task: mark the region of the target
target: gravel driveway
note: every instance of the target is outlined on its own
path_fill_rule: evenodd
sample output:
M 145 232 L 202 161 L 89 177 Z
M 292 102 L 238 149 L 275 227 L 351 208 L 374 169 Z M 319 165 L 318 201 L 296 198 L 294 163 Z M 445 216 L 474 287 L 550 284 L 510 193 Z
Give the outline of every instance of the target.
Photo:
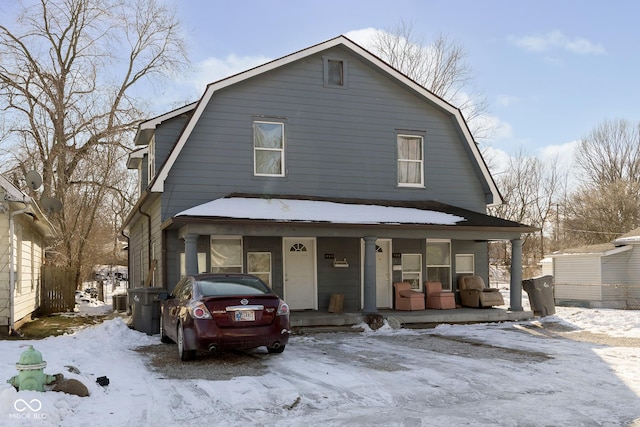
M 292 335 L 289 345 L 301 345 L 314 346 L 310 351 L 330 355 L 338 360 L 352 359 L 352 363 L 364 364 L 371 369 L 390 372 L 406 369 L 399 362 L 396 354 L 386 355 L 376 351 L 378 340 L 392 344 L 401 355 L 403 347 L 430 351 L 477 359 L 502 359 L 515 362 L 545 361 L 549 358 L 545 353 L 520 350 L 494 346 L 479 342 L 432 334 L 412 336 L 398 335 L 363 335 L 353 331 L 332 331 L 324 329 L 315 330 L 311 328 L 296 332 Z M 228 380 L 238 376 L 259 376 L 268 372 L 264 363 L 266 359 L 279 356 L 268 354 L 264 348 L 244 351 L 239 350 L 199 354 L 195 360 L 186 363 L 180 362 L 175 343 L 140 347 L 138 351 L 148 356 L 150 368 L 159 374 L 162 378 L 183 379 Z M 347 344 L 355 338 L 368 339 L 371 344 L 371 350 L 354 354 L 340 349 L 343 343 Z M 313 338 L 313 344 L 306 338 Z

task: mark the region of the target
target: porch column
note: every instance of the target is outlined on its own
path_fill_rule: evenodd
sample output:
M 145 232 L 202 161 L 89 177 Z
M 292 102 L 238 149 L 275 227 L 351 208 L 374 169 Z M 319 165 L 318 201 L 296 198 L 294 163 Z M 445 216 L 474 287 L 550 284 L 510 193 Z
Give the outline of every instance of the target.
M 366 314 L 372 314 L 377 313 L 376 294 L 376 237 L 366 236 L 364 239 L 364 303 L 363 312 Z
M 523 311 L 522 302 L 522 247 L 523 243 L 521 239 L 511 240 L 511 264 L 510 297 L 510 309 L 513 311 Z
M 199 235 L 195 234 L 187 234 L 184 236 L 185 246 L 185 271 L 187 275 L 197 274 L 199 273 L 198 268 L 197 245 Z

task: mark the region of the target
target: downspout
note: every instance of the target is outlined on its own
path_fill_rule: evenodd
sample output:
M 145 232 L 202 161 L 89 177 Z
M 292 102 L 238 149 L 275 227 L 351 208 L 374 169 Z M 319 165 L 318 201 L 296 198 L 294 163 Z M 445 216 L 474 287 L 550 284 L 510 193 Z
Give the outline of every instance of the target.
M 146 217 L 147 217 L 148 229 L 148 260 L 148 264 L 147 268 L 150 269 L 151 265 L 151 259 L 152 255 L 151 253 L 152 249 L 151 244 L 151 216 L 148 214 L 142 211 L 141 206 L 138 206 L 138 212 L 142 215 Z M 140 279 L 144 280 L 144 276 Z
M 130 238 L 130 237 L 125 234 L 124 230 L 121 230 L 121 235 L 126 239 L 127 243 L 127 272 L 128 270 L 127 279 L 127 288 L 131 288 L 130 276 L 131 276 L 130 266 L 132 265 L 131 262 Z
M 28 210 L 27 206 L 23 209 L 10 213 L 9 218 L 10 240 L 10 287 L 9 310 L 10 315 L 9 320 L 9 336 L 15 333 L 14 327 L 15 319 L 14 307 L 15 303 L 14 304 L 15 287 L 16 283 L 14 261 L 15 263 L 14 238 L 14 216 L 16 216 L 24 213 Z M 24 203 L 28 205 L 25 201 Z

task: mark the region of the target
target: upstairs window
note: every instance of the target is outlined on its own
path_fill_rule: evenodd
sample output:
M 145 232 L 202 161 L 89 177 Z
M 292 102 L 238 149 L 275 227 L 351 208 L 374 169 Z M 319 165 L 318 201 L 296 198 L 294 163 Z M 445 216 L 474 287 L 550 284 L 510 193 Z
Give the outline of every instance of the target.
M 284 123 L 260 121 L 254 122 L 254 175 L 259 176 L 284 176 Z
M 398 175 L 398 186 L 423 187 L 424 183 L 423 158 L 423 137 L 412 135 L 397 135 Z
M 335 58 L 328 58 L 323 58 L 324 66 L 324 86 L 329 87 L 346 88 L 347 76 L 347 62 L 343 60 Z

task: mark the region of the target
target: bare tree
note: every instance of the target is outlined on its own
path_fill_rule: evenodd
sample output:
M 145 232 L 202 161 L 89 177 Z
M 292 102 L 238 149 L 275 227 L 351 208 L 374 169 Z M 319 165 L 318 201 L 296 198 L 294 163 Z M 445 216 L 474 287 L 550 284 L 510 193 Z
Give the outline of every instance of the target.
M 42 170 L 44 195 L 61 199 L 64 209 L 52 219 L 60 231 L 60 240 L 56 245 L 59 261 L 75 268 L 79 285 L 82 266 L 90 239 L 106 202 L 127 190 L 116 171 L 123 165 L 122 157 L 146 106 L 133 94 L 142 82 L 151 78 L 162 78 L 186 65 L 185 46 L 174 11 L 156 0 L 38 0 L 24 7 L 11 28 L 5 24 L 0 25 L 0 106 L 5 112 L 4 130 L 10 136 L 4 148 L 13 155 L 12 167 L 23 172 L 30 169 Z
M 631 123 L 625 119 L 604 121 L 593 129 L 581 142 L 576 154 L 576 161 L 582 183 L 569 197 L 566 204 L 563 228 L 567 236 L 566 246 L 572 245 L 593 244 L 609 242 L 632 229 L 640 226 L 640 203 L 637 198 L 640 193 L 640 123 Z
M 592 130 L 581 142 L 576 154 L 576 163 L 579 168 L 583 182 L 588 185 L 593 184 L 597 186 L 603 186 L 614 183 L 620 180 L 640 182 L 640 123 L 631 123 L 626 120 L 610 120 L 602 123 Z
M 488 138 L 492 131 L 491 125 L 486 121 L 481 117 L 486 114 L 488 106 L 485 98 L 472 88 L 474 73 L 467 61 L 467 53 L 462 45 L 450 39 L 443 34 L 438 34 L 431 42 L 425 42 L 414 34 L 412 25 L 402 21 L 399 25 L 388 30 L 378 30 L 373 38 L 370 49 L 391 65 L 435 94 L 459 108 L 465 116 L 475 138 Z
M 539 228 L 539 232 L 526 235 L 523 244 L 523 256 L 534 264 L 544 257 L 549 236 L 557 232 L 557 227 L 553 227 L 557 218 L 558 205 L 563 200 L 566 189 L 568 174 L 560 170 L 557 160 L 545 162 L 536 157 L 528 155 L 521 151 L 514 157 L 510 158 L 507 168 L 498 175 L 497 183 L 503 195 L 504 204 L 489 208 L 492 214 L 499 217 L 533 226 Z

